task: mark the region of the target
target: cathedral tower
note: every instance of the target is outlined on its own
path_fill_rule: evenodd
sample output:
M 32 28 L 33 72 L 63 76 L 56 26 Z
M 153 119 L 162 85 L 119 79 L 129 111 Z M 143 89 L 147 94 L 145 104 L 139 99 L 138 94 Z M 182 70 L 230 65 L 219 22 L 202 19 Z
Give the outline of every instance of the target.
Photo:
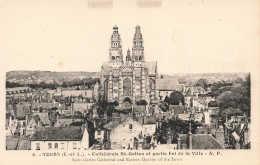
M 122 65 L 123 63 L 123 62 L 122 45 L 120 35 L 118 32 L 118 28 L 119 27 L 115 26 L 113 28 L 113 33 L 110 40 L 109 58 L 109 63 L 111 63 L 111 66 L 114 67 L 118 67 Z
M 134 39 L 133 40 L 132 57 L 132 61 L 135 67 L 140 67 L 142 63 L 143 61 L 144 63 L 144 53 L 143 40 L 139 25 L 137 25 L 135 29 Z

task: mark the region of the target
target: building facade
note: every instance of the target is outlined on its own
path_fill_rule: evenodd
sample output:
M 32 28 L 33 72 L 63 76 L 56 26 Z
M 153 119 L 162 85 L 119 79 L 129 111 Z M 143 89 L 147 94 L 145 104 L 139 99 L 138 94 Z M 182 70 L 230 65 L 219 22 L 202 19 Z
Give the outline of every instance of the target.
M 104 97 L 106 101 L 112 102 L 117 101 L 121 104 L 127 101 L 127 102 L 134 103 L 139 100 L 145 100 L 149 103 L 156 102 L 159 100 L 158 77 L 157 62 L 146 62 L 144 54 L 143 39 L 141 31 L 140 26 L 136 26 L 133 40 L 132 55 L 128 48 L 127 54 L 124 61 L 123 53 L 122 48 L 122 42 L 120 36 L 118 32 L 118 27 L 114 25 L 113 29 L 113 33 L 110 40 L 109 58 L 108 62 L 103 64 L 101 70 L 101 89 Z

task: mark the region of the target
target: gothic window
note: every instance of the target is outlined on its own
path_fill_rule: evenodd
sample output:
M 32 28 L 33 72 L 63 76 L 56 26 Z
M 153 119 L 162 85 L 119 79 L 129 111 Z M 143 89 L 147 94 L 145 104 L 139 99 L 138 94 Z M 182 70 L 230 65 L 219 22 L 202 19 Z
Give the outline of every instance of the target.
M 132 95 L 131 88 L 131 80 L 129 78 L 125 78 L 123 81 L 123 92 L 124 96 L 131 96 Z
M 155 82 L 152 78 L 151 80 L 150 78 L 149 83 L 150 90 L 155 90 Z
M 155 90 L 155 81 L 153 79 L 149 79 L 149 83 L 150 93 L 151 91 L 150 95 L 151 99 L 154 99 L 155 92 L 154 94 Z

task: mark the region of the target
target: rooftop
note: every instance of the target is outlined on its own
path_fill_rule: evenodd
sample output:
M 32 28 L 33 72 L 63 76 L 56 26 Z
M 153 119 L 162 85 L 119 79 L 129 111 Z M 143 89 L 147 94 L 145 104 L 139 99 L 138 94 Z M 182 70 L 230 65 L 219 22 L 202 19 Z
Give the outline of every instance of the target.
M 73 141 L 73 140 L 77 141 L 81 140 L 83 135 L 82 132 L 82 127 L 80 126 L 75 126 L 73 127 L 44 127 L 36 128 L 35 132 L 31 138 L 32 141 L 56 141 L 54 140 L 61 141 Z

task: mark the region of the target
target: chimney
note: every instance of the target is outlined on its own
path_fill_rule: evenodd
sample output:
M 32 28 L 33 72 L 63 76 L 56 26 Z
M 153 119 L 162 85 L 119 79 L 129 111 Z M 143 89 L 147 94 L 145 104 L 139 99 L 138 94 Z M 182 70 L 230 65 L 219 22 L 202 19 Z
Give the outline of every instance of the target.
M 178 136 L 177 141 L 177 149 L 181 149 L 181 140 Z

